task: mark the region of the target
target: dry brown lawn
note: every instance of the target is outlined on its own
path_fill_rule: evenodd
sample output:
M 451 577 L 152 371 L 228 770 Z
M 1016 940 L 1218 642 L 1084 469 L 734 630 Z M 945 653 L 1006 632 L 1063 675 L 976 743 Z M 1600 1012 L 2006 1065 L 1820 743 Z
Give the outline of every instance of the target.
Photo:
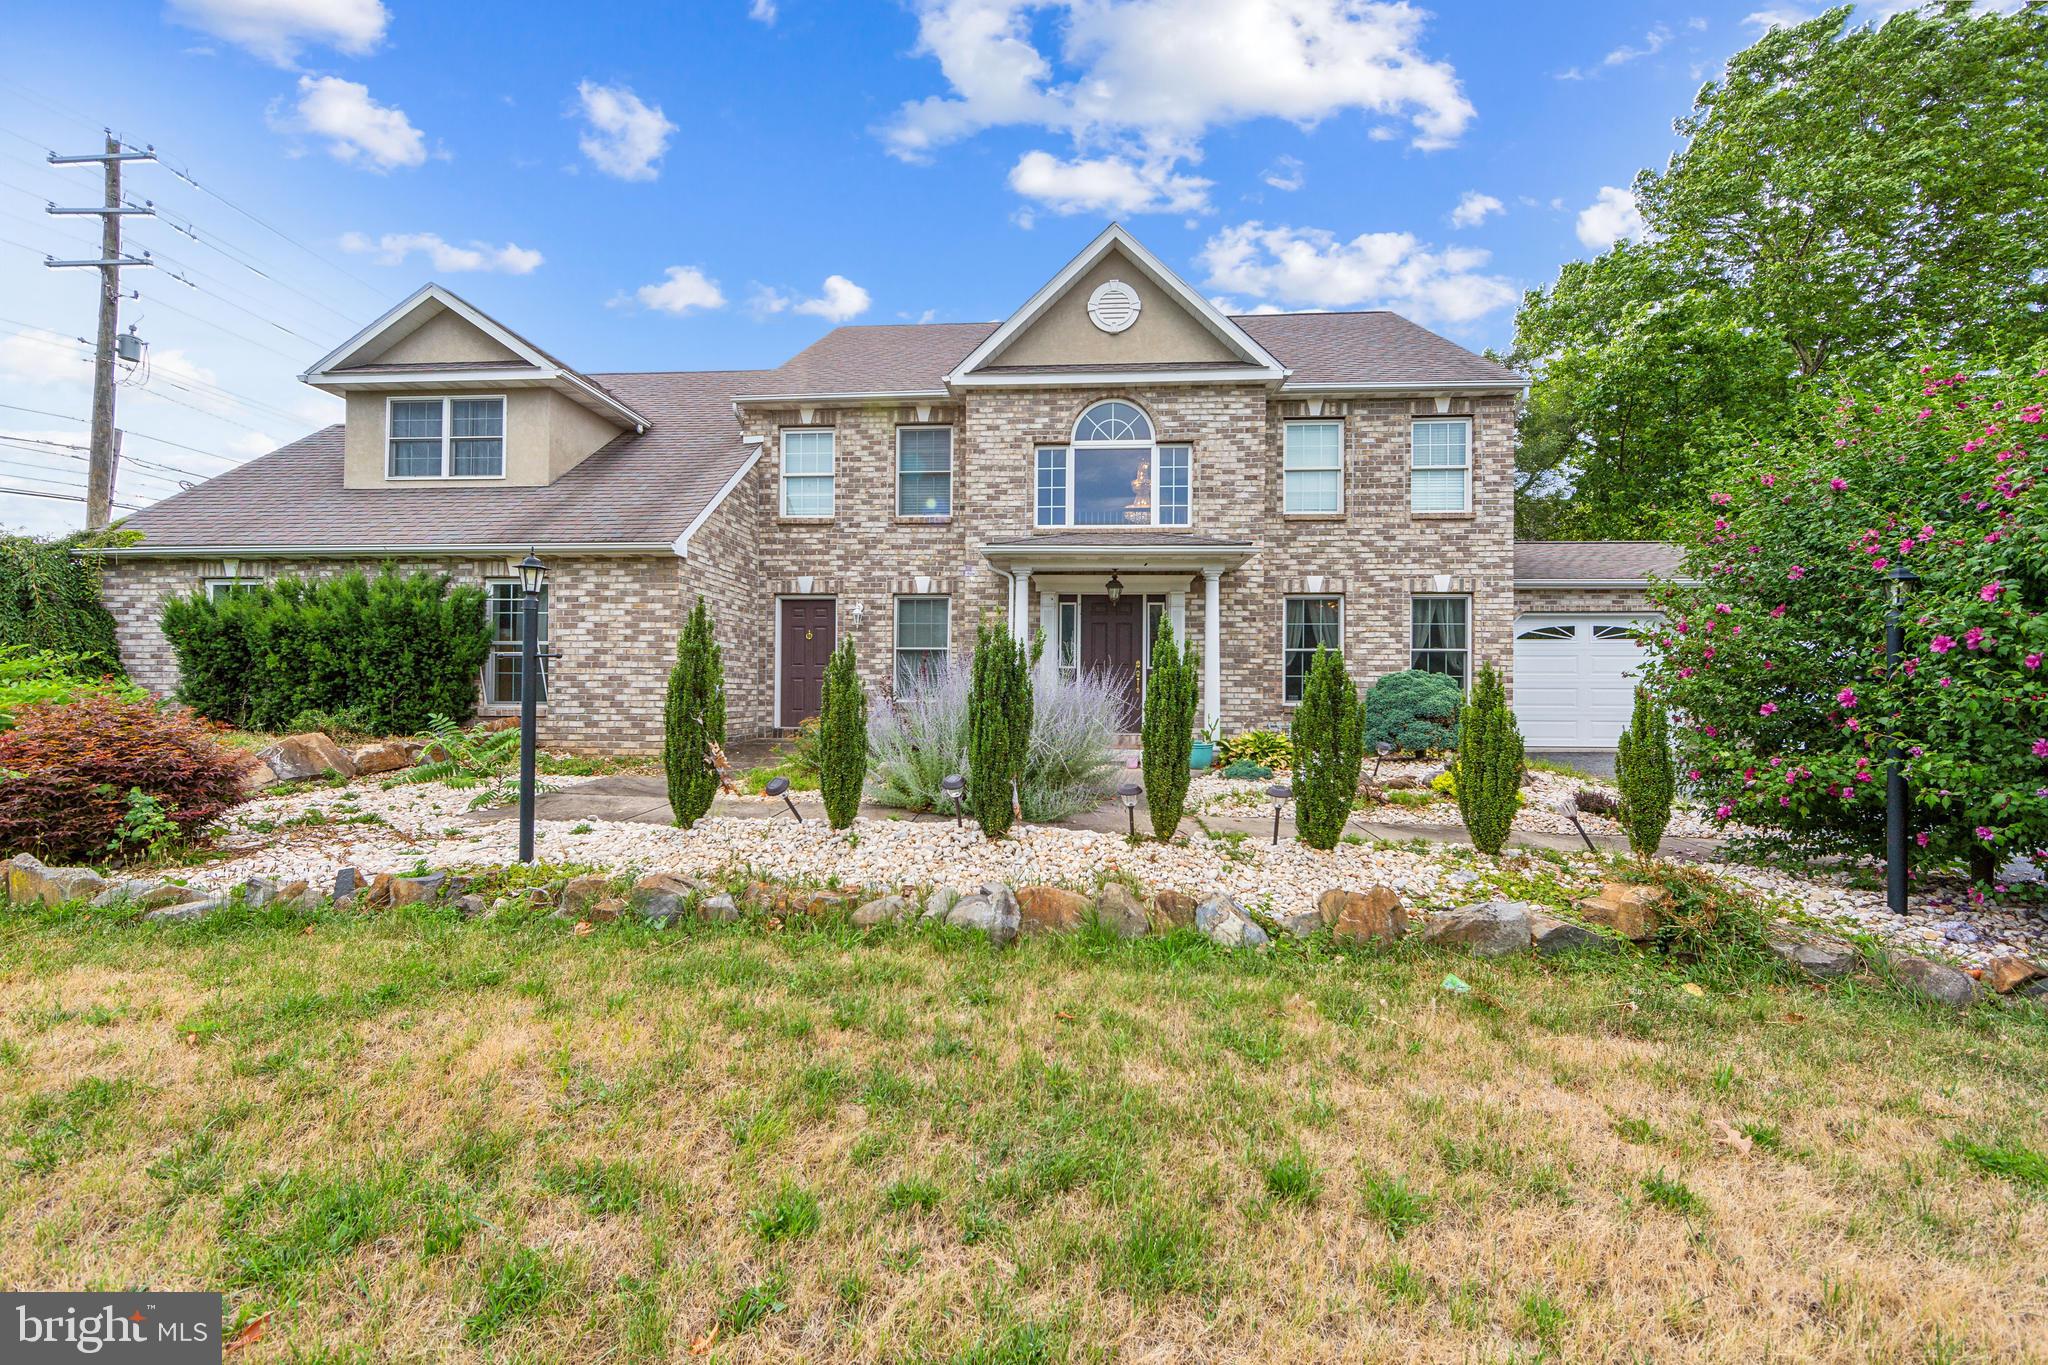
M 551 921 L 463 923 L 432 912 L 370 919 L 234 916 L 174 929 L 58 912 L 0 915 L 0 1286 L 221 1288 L 239 1320 L 271 1315 L 245 1360 L 672 1360 L 1069 1360 L 2007 1360 L 2048 1358 L 2048 1028 L 2038 1007 L 1946 1017 L 1871 986 L 1819 990 L 1762 974 L 1698 994 L 1639 960 L 1483 964 L 1414 950 L 1346 959 L 1316 947 L 1232 956 L 1191 938 L 1118 945 L 1086 936 L 1003 951 L 952 933 L 740 926 L 658 932 L 617 924 L 580 936 Z

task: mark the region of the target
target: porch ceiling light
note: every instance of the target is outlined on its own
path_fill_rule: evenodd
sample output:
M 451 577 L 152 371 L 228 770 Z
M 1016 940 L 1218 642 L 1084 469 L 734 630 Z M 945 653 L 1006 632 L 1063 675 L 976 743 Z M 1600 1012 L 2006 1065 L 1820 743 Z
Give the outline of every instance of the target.
M 1118 602 L 1123 592 L 1123 584 L 1114 570 L 1105 585 L 1105 591 L 1111 605 Z

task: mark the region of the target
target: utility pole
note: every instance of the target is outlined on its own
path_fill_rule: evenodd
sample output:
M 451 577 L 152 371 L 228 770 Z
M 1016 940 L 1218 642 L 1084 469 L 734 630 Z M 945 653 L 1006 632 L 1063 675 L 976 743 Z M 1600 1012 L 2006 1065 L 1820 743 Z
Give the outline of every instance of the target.
M 137 151 L 127 150 L 109 129 L 102 153 L 61 156 L 50 152 L 48 162 L 53 165 L 101 164 L 105 182 L 104 207 L 61 208 L 49 203 L 45 211 L 56 216 L 100 216 L 102 223 L 101 255 L 97 260 L 62 261 L 46 257 L 46 268 L 97 268 L 101 274 L 95 357 L 88 480 L 86 530 L 102 530 L 110 523 L 118 442 L 114 424 L 114 384 L 121 268 L 154 265 L 146 253 L 140 258 L 122 256 L 121 226 L 124 215 L 153 216 L 153 207 L 130 208 L 121 199 L 122 162 L 156 160 L 153 148 Z

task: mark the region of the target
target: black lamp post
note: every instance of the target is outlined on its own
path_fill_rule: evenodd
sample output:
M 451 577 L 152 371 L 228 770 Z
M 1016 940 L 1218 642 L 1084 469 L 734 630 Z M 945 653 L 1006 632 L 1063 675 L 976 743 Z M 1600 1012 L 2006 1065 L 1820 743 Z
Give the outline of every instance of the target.
M 1268 788 L 1266 793 L 1273 805 L 1274 817 L 1272 844 L 1277 845 L 1282 810 L 1292 795 L 1291 785 L 1276 782 Z
M 521 729 L 519 795 L 519 862 L 534 862 L 537 710 L 540 681 L 539 624 L 541 595 L 546 577 L 545 566 L 532 550 L 517 566 L 523 596 L 521 628 L 521 670 L 520 677 Z
M 1895 717 L 1887 767 L 1886 838 L 1887 901 L 1892 912 L 1901 916 L 1907 913 L 1909 794 L 1903 767 L 1904 756 Z M 1903 610 L 1907 589 L 1921 580 L 1903 563 L 1889 571 L 1890 595 L 1885 646 L 1887 680 L 1896 684 L 1904 645 Z
M 1128 834 L 1131 839 L 1135 841 L 1135 807 L 1143 788 L 1136 782 L 1127 782 L 1119 786 L 1118 794 L 1127 812 Z
M 964 826 L 963 796 L 965 780 L 963 775 L 951 774 L 942 778 L 940 785 L 943 793 L 953 801 L 956 813 L 956 829 Z

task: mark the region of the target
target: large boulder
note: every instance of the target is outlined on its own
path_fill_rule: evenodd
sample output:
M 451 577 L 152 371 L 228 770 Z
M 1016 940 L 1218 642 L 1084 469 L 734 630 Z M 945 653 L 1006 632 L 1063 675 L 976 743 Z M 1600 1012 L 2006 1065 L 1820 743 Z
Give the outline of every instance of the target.
M 698 885 L 691 879 L 668 873 L 654 873 L 642 877 L 636 881 L 627 898 L 630 906 L 645 921 L 666 927 L 687 914 L 691 897 L 697 893 Z
M 730 894 L 720 893 L 702 899 L 697 906 L 698 918 L 715 923 L 731 923 L 741 918 L 741 908 Z
M 1199 903 L 1195 897 L 1176 890 L 1158 890 L 1153 893 L 1148 902 L 1147 917 L 1153 931 L 1163 933 L 1173 929 L 1193 926 Z
M 1020 932 L 1021 914 L 1018 900 L 1009 887 L 1002 883 L 989 883 L 976 893 L 962 898 L 947 911 L 944 918 L 946 924 L 983 932 L 996 944 L 1005 945 L 1014 941 Z
M 326 735 L 318 732 L 308 732 L 286 737 L 259 751 L 258 756 L 271 770 L 279 782 L 303 781 L 323 777 L 331 772 L 347 777 L 356 776 L 354 757 Z
M 1955 968 L 1920 957 L 1902 955 L 1892 958 L 1892 966 L 1899 980 L 1909 991 L 1935 1002 L 1960 1008 L 1971 1004 L 1976 997 L 1976 984 L 1967 974 Z
M 1232 898 L 1218 894 L 1202 902 L 1195 908 L 1193 926 L 1211 941 L 1227 947 L 1258 948 L 1270 942 L 1268 934 L 1244 912 Z
M 1618 940 L 1613 936 L 1555 916 L 1536 914 L 1530 917 L 1530 944 L 1537 954 L 1545 956 L 1574 951 L 1611 950 L 1618 946 Z
M 1858 958 L 1856 949 L 1850 945 L 1833 939 L 1805 940 L 1774 938 L 1769 941 L 1769 947 L 1778 958 L 1806 975 L 1819 979 L 1831 979 L 1847 975 L 1855 970 Z
M 563 885 L 558 900 L 559 908 L 568 919 L 583 919 L 587 911 L 608 894 L 606 877 L 596 874 L 583 874 L 570 879 Z
M 1061 887 L 1044 884 L 1035 884 L 1018 888 L 1015 893 L 1020 915 L 1020 933 L 1027 936 L 1071 932 L 1084 925 L 1091 903 L 1085 895 Z
M 1406 931 L 1406 910 L 1398 894 L 1388 887 L 1376 885 L 1361 892 L 1340 888 L 1329 889 L 1319 896 L 1316 908 L 1322 923 L 1331 929 L 1333 937 L 1339 943 L 1357 945 L 1397 942 Z
M 55 906 L 71 900 L 92 900 L 106 890 L 107 882 L 88 868 L 47 866 L 31 855 L 21 854 L 7 860 L 6 891 L 11 904 Z
M 1652 937 L 1661 923 L 1664 906 L 1669 902 L 1670 893 L 1661 887 L 1607 881 L 1596 895 L 1580 900 L 1575 908 L 1587 923 L 1610 930 L 1635 942 L 1642 942 Z
M 1113 882 L 1102 887 L 1095 904 L 1095 911 L 1101 923 L 1113 931 L 1119 938 L 1128 939 L 1143 936 L 1149 932 L 1149 923 L 1144 906 L 1130 889 L 1121 883 Z
M 414 761 L 414 747 L 402 741 L 380 741 L 358 747 L 350 755 L 356 775 L 363 776 L 400 770 L 412 766 Z
M 1423 928 L 1424 941 L 1434 945 L 1459 947 L 1481 957 L 1501 956 L 1528 950 L 1532 943 L 1531 910 L 1525 903 L 1498 899 L 1489 902 L 1470 905 L 1432 920 Z
M 919 908 L 913 898 L 892 894 L 869 900 L 856 908 L 852 916 L 852 923 L 858 928 L 869 928 L 916 917 Z
M 89 902 L 94 909 L 122 907 L 148 910 L 204 898 L 204 892 L 156 879 L 123 879 L 109 885 Z
M 2048 978 L 2048 969 L 2030 959 L 2014 955 L 2003 955 L 1992 960 L 1988 967 L 1985 980 L 1994 992 L 2001 995 L 2011 994 L 2030 985 Z

